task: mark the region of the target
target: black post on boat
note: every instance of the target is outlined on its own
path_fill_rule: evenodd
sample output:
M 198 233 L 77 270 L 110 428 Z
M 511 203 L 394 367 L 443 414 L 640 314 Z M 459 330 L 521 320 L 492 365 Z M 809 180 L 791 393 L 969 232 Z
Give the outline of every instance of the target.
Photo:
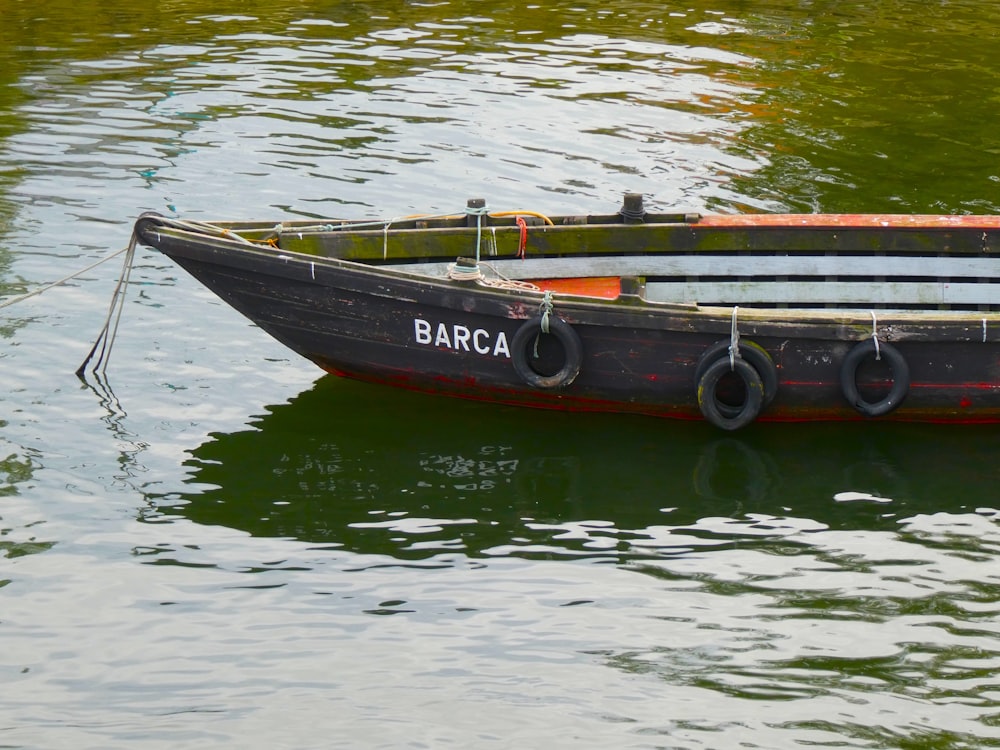
M 483 198 L 472 198 L 467 200 L 467 227 L 475 227 L 480 224 L 480 217 L 487 201 Z
M 482 228 L 488 224 L 488 217 L 485 198 L 472 198 L 467 200 L 466 214 L 467 224 L 468 227 L 477 229 L 475 253 L 475 268 L 478 273 L 478 263 L 480 259 L 482 244 Z
M 628 224 L 636 224 L 643 223 L 646 212 L 644 206 L 644 201 L 642 193 L 626 193 L 620 213 L 623 223 Z

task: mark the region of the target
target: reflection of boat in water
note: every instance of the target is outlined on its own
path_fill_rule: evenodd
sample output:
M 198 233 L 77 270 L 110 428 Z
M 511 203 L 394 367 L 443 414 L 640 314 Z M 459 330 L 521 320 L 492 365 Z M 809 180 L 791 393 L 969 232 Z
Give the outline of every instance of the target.
M 239 528 L 256 535 L 336 545 L 352 551 L 412 559 L 453 551 L 473 556 L 496 554 L 602 554 L 627 551 L 630 539 L 654 527 L 697 529 L 700 520 L 713 517 L 759 523 L 761 519 L 804 519 L 840 529 L 893 528 L 900 519 L 917 513 L 975 507 L 992 502 L 999 470 L 992 458 L 1000 444 L 1000 432 L 986 427 L 954 429 L 914 425 L 760 425 L 738 436 L 720 435 L 708 426 L 630 418 L 536 413 L 441 398 L 437 399 L 326 377 L 287 404 L 275 406 L 245 431 L 217 435 L 193 451 L 191 490 L 158 498 L 157 504 L 197 522 Z M 881 499 L 891 502 L 838 502 L 838 497 Z M 741 525 L 727 524 L 729 540 Z

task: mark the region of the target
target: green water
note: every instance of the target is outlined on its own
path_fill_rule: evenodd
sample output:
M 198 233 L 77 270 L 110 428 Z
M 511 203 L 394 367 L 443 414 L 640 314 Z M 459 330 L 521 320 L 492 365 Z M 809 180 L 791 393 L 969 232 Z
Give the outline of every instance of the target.
M 1000 429 L 893 425 L 757 425 L 733 437 L 702 424 L 499 409 L 341 382 L 296 359 L 155 253 L 141 248 L 107 378 L 82 382 L 73 375 L 102 323 L 119 268 L 116 261 L 0 312 L 0 747 L 26 748 L 580 748 L 975 748 L 1000 746 L 998 504 Z M 381 217 L 458 208 L 477 195 L 494 207 L 576 213 L 614 210 L 625 191 L 642 191 L 655 208 L 687 211 L 998 212 L 999 5 L 985 2 L 556 3 L 500 6 L 457 2 L 398 3 L 26 3 L 0 0 L 0 295 L 6 301 L 87 266 L 126 245 L 136 215 L 148 209 L 189 218 Z

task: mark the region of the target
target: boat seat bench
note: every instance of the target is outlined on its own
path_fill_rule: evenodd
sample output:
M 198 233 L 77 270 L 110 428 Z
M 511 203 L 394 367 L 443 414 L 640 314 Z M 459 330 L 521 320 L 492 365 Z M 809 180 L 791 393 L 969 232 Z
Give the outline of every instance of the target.
M 973 308 L 1000 305 L 1000 258 L 958 256 L 960 257 L 887 255 L 786 255 L 710 254 L 700 253 L 663 256 L 602 256 L 511 259 L 483 258 L 486 276 L 492 270 L 511 280 L 606 277 L 634 277 L 645 280 L 641 294 L 648 301 L 674 303 L 819 306 L 830 305 L 913 307 L 935 306 Z M 415 264 L 392 264 L 388 268 L 447 278 L 449 263 L 432 262 Z

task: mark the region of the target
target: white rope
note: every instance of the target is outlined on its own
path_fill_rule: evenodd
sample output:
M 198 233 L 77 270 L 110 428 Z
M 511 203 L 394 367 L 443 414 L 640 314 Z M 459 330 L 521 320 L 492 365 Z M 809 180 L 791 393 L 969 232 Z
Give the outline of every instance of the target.
M 173 228 L 205 234 L 238 241 L 244 244 L 256 247 L 254 243 L 242 236 L 236 231 L 207 222 L 177 219 L 156 215 L 157 224 Z
M 365 229 L 384 229 L 387 224 L 391 225 L 403 221 L 411 220 L 428 221 L 453 218 L 457 218 L 465 212 L 463 210 L 440 214 L 417 215 L 405 217 L 398 217 L 390 219 L 374 219 L 370 221 L 342 221 L 336 224 L 331 223 L 291 227 L 284 226 L 284 224 L 279 225 L 282 231 L 293 231 L 298 234 L 307 233 L 322 233 L 342 231 L 348 232 Z
M 129 281 L 134 260 L 135 250 L 138 243 L 138 236 L 134 231 L 128 245 L 121 274 L 112 296 L 107 317 L 101 332 L 87 356 L 76 372 L 79 377 L 83 377 L 87 367 L 100 346 L 101 350 L 92 370 L 95 374 L 106 370 L 123 311 L 125 295 Z
M 528 291 L 541 291 L 537 285 L 530 282 L 512 279 L 506 276 L 493 265 L 487 261 L 480 264 L 496 274 L 498 278 L 494 279 L 483 278 L 482 282 L 487 285 L 495 288 L 508 289 L 512 289 Z
M 70 275 L 41 287 L 33 291 L 5 301 L 0 302 L 0 308 L 8 307 L 38 295 L 54 287 L 65 283 L 128 251 L 131 247 L 126 247 Z
M 873 323 L 873 329 L 872 338 L 874 342 L 876 361 L 880 361 L 880 352 L 879 343 L 877 335 L 877 319 L 875 311 L 871 310 L 870 312 L 872 317 Z
M 542 333 L 548 334 L 550 330 L 549 318 L 554 309 L 552 301 L 552 294 L 551 290 L 546 290 L 543 295 L 543 299 L 540 305 L 541 319 L 540 329 Z
M 448 265 L 448 278 L 457 281 L 478 281 L 483 280 L 483 276 L 478 266 L 459 266 L 456 262 Z
M 741 357 L 739 349 L 738 314 L 738 306 L 734 306 L 732 314 L 731 327 L 731 340 L 729 348 L 729 355 L 731 371 L 735 370 L 735 363 L 736 359 Z
M 483 262 L 474 266 L 460 266 L 455 263 L 449 264 L 447 277 L 456 281 L 474 281 L 490 288 L 534 292 L 541 291 L 538 286 L 530 282 L 511 279 L 505 276 L 491 264 L 487 262 Z M 499 278 L 488 278 L 482 272 L 483 266 L 495 274 Z

